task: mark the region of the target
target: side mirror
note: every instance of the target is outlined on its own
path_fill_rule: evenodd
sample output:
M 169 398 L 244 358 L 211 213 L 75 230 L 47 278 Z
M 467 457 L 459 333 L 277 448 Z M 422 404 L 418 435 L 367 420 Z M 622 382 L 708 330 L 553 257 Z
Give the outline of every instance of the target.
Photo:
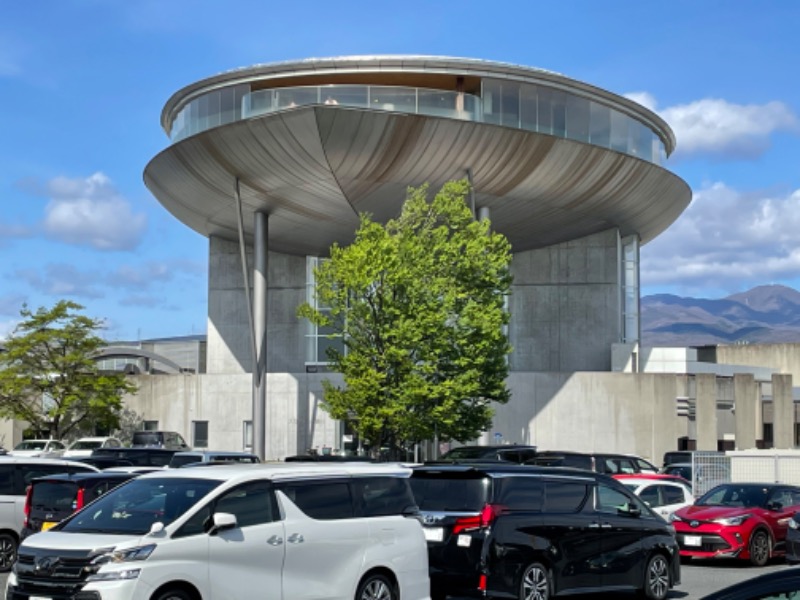
M 779 502 L 773 501 L 774 502 L 769 502 L 767 505 L 767 509 L 773 511 L 779 511 L 783 509 L 783 504 Z
M 639 507 L 629 502 L 623 507 L 618 510 L 619 514 L 631 517 L 635 517 L 637 518 L 641 516 L 641 511 Z
M 236 516 L 230 513 L 218 512 L 220 513 L 214 513 L 213 518 L 213 524 L 209 531 L 209 535 L 214 535 L 222 531 L 232 529 L 238 527 Z

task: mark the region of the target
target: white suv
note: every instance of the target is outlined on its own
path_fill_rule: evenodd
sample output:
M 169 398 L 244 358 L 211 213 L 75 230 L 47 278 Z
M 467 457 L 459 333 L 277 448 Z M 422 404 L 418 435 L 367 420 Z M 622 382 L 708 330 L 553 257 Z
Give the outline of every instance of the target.
M 409 483 L 410 469 L 397 465 L 351 464 L 326 465 L 285 463 L 173 469 L 142 475 L 112 490 L 50 530 L 30 536 L 20 545 L 17 562 L 7 581 L 6 600 L 46 597 L 86 596 L 112 600 L 152 600 L 247 599 L 266 594 L 275 600 L 339 599 L 344 600 L 429 600 L 427 545 Z

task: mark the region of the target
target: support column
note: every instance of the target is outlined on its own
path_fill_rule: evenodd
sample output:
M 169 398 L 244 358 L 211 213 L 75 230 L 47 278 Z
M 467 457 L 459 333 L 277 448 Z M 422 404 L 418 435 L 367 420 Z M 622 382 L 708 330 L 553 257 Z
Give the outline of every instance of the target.
M 736 373 L 734 377 L 735 441 L 736 450 L 746 450 L 755 448 L 757 436 L 756 428 L 759 421 L 757 412 L 761 407 L 758 395 L 759 387 L 756 383 L 753 374 L 747 373 Z
M 253 452 L 259 456 L 262 460 L 266 460 L 266 403 L 267 381 L 266 370 L 267 348 L 267 298 L 268 284 L 267 280 L 268 268 L 268 214 L 261 212 L 256 212 L 254 216 L 254 260 L 253 283 L 253 323 L 256 348 L 256 368 L 253 374 Z
M 774 449 L 794 449 L 794 409 L 792 393 L 792 374 L 772 374 L 773 437 Z
M 717 386 L 716 375 L 712 373 L 697 373 L 695 377 L 695 397 L 696 450 L 709 451 L 717 451 L 718 445 L 717 400 Z

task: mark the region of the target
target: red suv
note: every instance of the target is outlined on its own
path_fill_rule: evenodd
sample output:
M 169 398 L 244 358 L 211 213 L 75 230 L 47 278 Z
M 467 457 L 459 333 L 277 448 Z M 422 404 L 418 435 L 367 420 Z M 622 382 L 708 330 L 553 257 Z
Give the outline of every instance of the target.
M 671 518 L 677 534 L 681 556 L 694 558 L 735 557 L 748 560 L 754 565 L 763 566 L 771 557 L 785 552 L 785 539 L 789 521 L 794 513 L 800 510 L 800 487 L 780 484 L 746 483 L 729 483 L 716 486 L 700 498 L 692 505 L 676 511 Z

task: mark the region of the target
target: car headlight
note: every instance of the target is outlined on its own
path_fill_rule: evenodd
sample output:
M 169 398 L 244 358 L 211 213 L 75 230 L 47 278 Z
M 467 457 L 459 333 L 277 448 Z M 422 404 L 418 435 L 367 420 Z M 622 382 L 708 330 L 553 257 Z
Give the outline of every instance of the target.
M 101 572 L 90 575 L 86 578 L 87 582 L 98 581 L 117 581 L 135 579 L 139 576 L 141 569 L 128 569 L 115 571 Z
M 794 518 L 792 518 L 788 520 L 788 528 L 796 530 L 800 529 L 800 523 Z
M 733 517 L 716 519 L 711 522 L 713 522 L 721 525 L 728 526 L 738 526 L 748 519 L 753 515 L 749 514 L 744 514 L 737 516 Z
M 105 549 L 97 553 L 95 557 L 92 561 L 92 565 L 101 565 L 111 563 L 120 563 L 145 560 L 149 557 L 156 548 L 156 544 L 151 544 L 147 545 L 123 549 Z
M 672 522 L 683 521 L 683 520 L 680 516 L 673 512 L 669 516 L 669 521 Z

